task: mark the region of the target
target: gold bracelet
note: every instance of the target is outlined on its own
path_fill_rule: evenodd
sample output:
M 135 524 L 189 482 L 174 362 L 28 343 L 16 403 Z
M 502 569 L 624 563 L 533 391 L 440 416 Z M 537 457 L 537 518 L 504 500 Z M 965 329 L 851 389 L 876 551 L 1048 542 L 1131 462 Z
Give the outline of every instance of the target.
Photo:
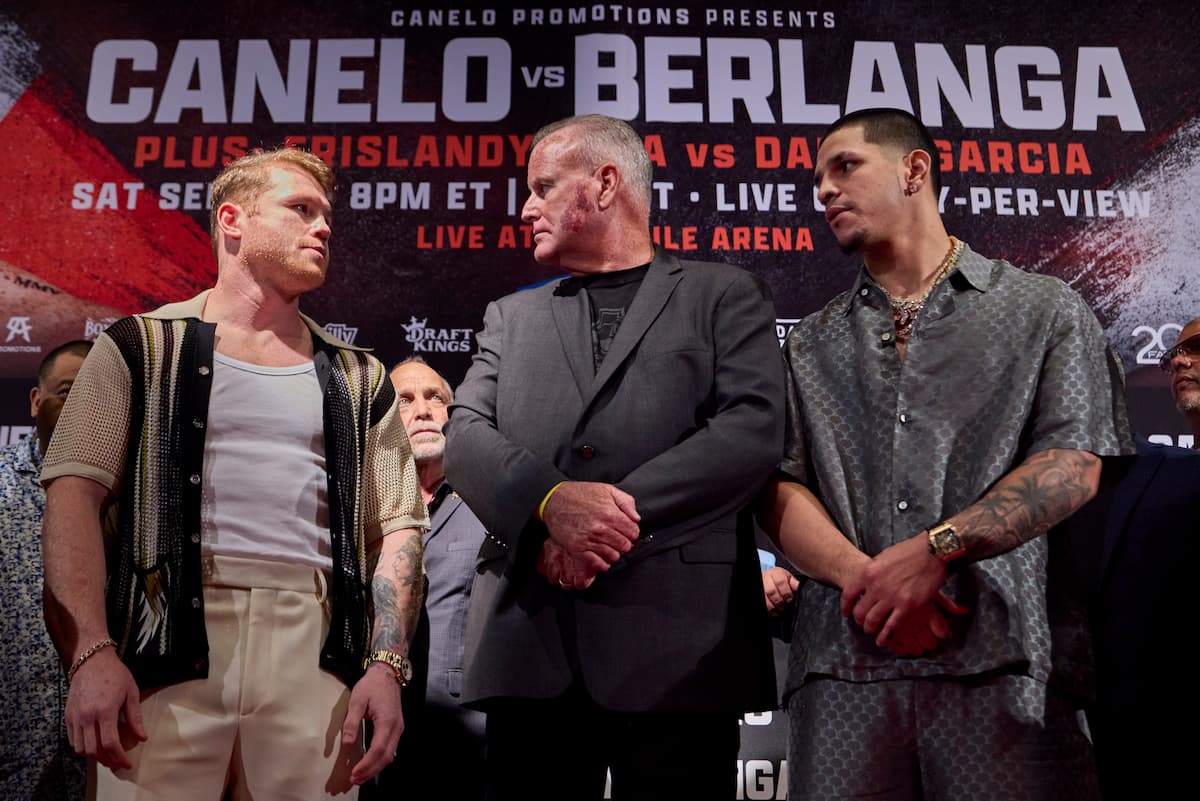
M 67 672 L 66 678 L 68 683 L 72 681 L 75 674 L 85 662 L 95 654 L 104 648 L 110 646 L 115 648 L 118 644 L 111 638 L 106 638 L 95 643 L 81 653 L 76 659 Z

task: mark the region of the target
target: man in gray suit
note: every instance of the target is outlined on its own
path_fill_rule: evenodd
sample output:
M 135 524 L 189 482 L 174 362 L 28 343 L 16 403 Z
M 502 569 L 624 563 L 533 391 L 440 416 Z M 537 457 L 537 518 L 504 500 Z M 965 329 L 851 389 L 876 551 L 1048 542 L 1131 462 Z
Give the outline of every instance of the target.
M 773 307 L 755 277 L 731 266 L 679 260 L 653 246 L 649 231 L 650 165 L 640 138 L 627 124 L 598 114 L 552 122 L 534 136 L 528 168 L 529 197 L 521 216 L 533 229 L 536 261 L 563 269 L 572 276 L 490 303 L 477 353 L 450 409 L 445 462 L 447 478 L 486 525 L 468 623 L 463 700 L 486 710 L 489 798 L 599 798 L 610 767 L 613 798 L 730 798 L 734 792 L 739 716 L 776 704 L 772 650 L 752 527 L 743 511 L 781 455 L 783 386 Z
M 445 439 L 442 431 L 453 394 L 445 379 L 417 355 L 400 362 L 390 371 L 400 413 L 412 448 L 422 495 L 430 513 L 430 527 L 423 537 L 425 570 L 427 581 L 422 621 L 413 648 L 415 662 L 427 662 L 420 674 L 426 676 L 423 701 L 413 702 L 405 734 L 401 739 L 396 763 L 387 768 L 378 786 L 370 790 L 376 799 L 393 799 L 396 791 L 423 798 L 481 799 L 484 750 L 484 713 L 460 705 L 466 618 L 475 574 L 476 557 L 485 535 L 484 526 L 445 480 L 443 466 Z

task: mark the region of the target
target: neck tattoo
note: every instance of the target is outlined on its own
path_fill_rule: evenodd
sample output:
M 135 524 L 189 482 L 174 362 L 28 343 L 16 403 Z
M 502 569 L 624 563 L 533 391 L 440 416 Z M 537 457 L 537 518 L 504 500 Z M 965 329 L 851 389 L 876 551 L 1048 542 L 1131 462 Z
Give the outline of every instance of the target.
M 936 270 L 929 285 L 918 298 L 910 299 L 899 298 L 884 289 L 892 307 L 896 340 L 898 344 L 905 344 L 911 336 L 917 316 L 935 287 L 946 277 L 957 262 L 964 244 L 952 236 L 950 240 L 950 247 Z

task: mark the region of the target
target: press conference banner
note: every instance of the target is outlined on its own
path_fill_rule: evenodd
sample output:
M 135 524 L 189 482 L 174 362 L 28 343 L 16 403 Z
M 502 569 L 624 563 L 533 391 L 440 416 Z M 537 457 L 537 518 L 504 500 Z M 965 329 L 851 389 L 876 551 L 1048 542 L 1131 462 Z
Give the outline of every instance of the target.
M 1200 314 L 1196 254 L 1200 249 L 1200 61 L 1195 56 L 1200 25 L 1181 3 L 998 3 L 975 13 L 958 4 L 906 0 L 807 4 L 487 6 L 420 7 L 377 2 L 176 4 L 159 2 L 70 3 L 47 0 L 0 10 L 0 181 L 6 229 L 0 240 L 0 444 L 29 432 L 28 391 L 42 355 L 64 340 L 94 337 L 119 316 L 187 297 L 214 282 L 215 268 L 208 231 L 210 183 L 221 165 L 252 148 L 290 144 L 310 149 L 335 168 L 338 180 L 329 282 L 303 302 L 305 310 L 345 340 L 373 347 L 386 363 L 417 352 L 456 382 L 468 366 L 487 301 L 556 275 L 532 261 L 530 227 L 520 219 L 531 136 L 542 124 L 571 114 L 598 112 L 629 120 L 642 135 L 655 169 L 652 220 L 655 241 L 688 257 L 738 263 L 762 277 L 773 291 L 779 336 L 848 285 L 859 261 L 838 251 L 812 187 L 812 168 L 822 129 L 847 110 L 880 105 L 910 109 L 934 131 L 944 184 L 939 201 L 949 230 L 982 253 L 1067 280 L 1088 300 L 1125 363 L 1136 429 L 1160 440 L 1190 444 L 1155 363 L 1186 321 Z M 745 720 L 736 798 L 785 798 L 784 726 L 770 713 Z
M 9 231 L 0 240 L 0 420 L 9 439 L 30 423 L 23 398 L 40 356 L 61 340 L 94 336 L 115 318 L 195 293 L 215 277 L 207 223 L 210 182 L 221 164 L 251 148 L 289 143 L 309 148 L 338 170 L 330 281 L 304 308 L 344 338 L 375 347 L 386 362 L 417 352 L 455 380 L 465 371 L 487 300 L 554 276 L 530 257 L 530 229 L 519 218 L 531 135 L 542 123 L 574 113 L 600 112 L 627 119 L 642 133 L 655 168 L 653 222 L 656 242 L 689 256 L 738 263 L 764 277 L 775 295 L 780 333 L 846 286 L 858 264 L 837 251 L 812 188 L 812 165 L 822 129 L 844 111 L 881 104 L 913 110 L 934 131 L 945 181 L 940 201 L 950 230 L 984 253 L 1068 280 L 1093 306 L 1129 370 L 1138 430 L 1167 435 L 1182 431 L 1152 364 L 1185 321 L 1200 312 L 1196 288 L 1198 156 L 1196 21 L 1168 3 L 1006 4 L 972 18 L 951 4 L 925 2 L 658 6 L 599 4 L 505 8 L 468 4 L 429 9 L 372 2 L 230 4 L 225 13 L 168 3 L 68 3 L 48 1 L 0 12 L 0 173 Z

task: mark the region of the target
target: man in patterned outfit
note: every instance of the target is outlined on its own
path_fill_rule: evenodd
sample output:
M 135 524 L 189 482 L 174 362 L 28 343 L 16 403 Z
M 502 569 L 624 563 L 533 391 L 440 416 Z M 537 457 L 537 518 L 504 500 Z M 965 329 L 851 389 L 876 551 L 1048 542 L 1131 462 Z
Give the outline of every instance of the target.
M 42 586 L 41 527 L 46 495 L 38 480 L 42 459 L 71 386 L 92 343 L 78 339 L 56 347 L 45 356 L 38 370 L 37 383 L 30 393 L 31 415 L 36 419 L 36 435 L 0 448 L 0 598 L 0 642 L 4 643 L 4 659 L 0 671 L 6 678 L 0 686 L 0 706 L 25 724 L 0 726 L 0 798 L 16 801 L 82 801 L 85 793 L 84 760 L 76 755 L 68 742 L 64 719 L 67 685 L 42 618 Z
M 407 657 L 422 587 L 420 535 L 428 522 L 394 390 L 377 358 L 333 338 L 299 311 L 299 296 L 323 284 L 329 259 L 333 174 L 321 160 L 294 148 L 249 154 L 227 166 L 213 184 L 211 224 L 218 269 L 217 285 L 194 299 L 118 321 L 102 334 L 79 374 L 41 472 L 48 498 L 44 529 L 47 622 L 71 680 L 67 709 L 68 732 L 76 749 L 104 765 L 97 773 L 98 798 L 213 799 L 222 797 L 316 799 L 351 793 L 392 759 L 403 726 L 399 689 L 412 676 Z M 118 522 L 115 535 L 102 536 L 99 514 L 115 499 Z M 366 720 L 374 725 L 370 750 L 361 754 Z
M 831 230 L 844 252 L 862 254 L 863 266 L 850 289 L 795 327 L 787 341 L 789 421 L 781 470 L 765 494 L 762 521 L 791 561 L 812 578 L 802 589 L 785 693 L 791 722 L 789 789 L 797 799 L 1095 799 L 1095 760 L 1076 718 L 1093 684 L 1083 596 L 1064 571 L 1064 539 L 1047 532 L 1096 494 L 1102 456 L 1132 452 L 1123 398 L 1121 368 L 1086 303 L 1058 279 L 1023 272 L 1004 261 L 986 259 L 948 235 L 938 212 L 939 178 L 934 144 L 922 123 L 904 111 L 873 109 L 848 114 L 830 128 L 818 151 L 815 181 Z

